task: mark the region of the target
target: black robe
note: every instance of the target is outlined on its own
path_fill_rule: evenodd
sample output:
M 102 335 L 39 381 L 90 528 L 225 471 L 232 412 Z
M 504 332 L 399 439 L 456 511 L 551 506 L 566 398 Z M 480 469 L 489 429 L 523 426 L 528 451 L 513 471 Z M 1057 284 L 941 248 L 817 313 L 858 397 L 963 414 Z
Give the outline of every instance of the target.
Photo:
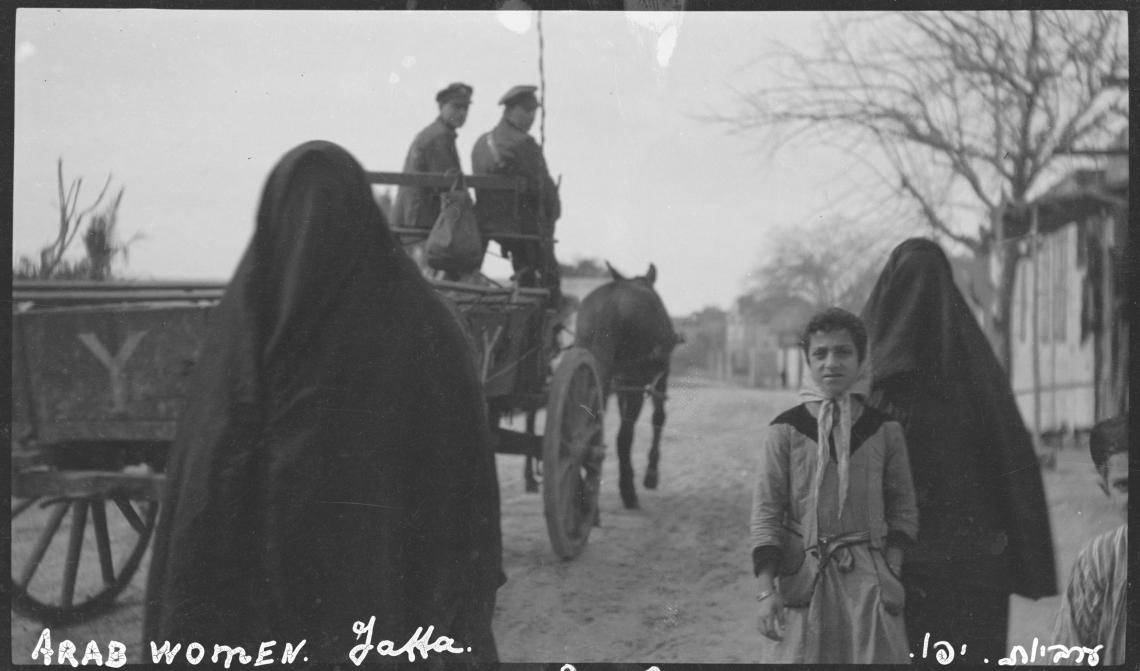
M 196 385 L 185 407 L 167 468 L 167 485 L 148 583 L 143 640 L 193 642 L 253 646 L 263 641 L 305 643 L 303 655 L 309 662 L 343 660 L 357 642 L 352 623 L 376 617 L 373 644 L 389 638 L 399 646 L 421 626 L 458 639 L 478 659 L 496 659 L 490 624 L 494 594 L 502 579 L 498 489 L 482 390 L 460 325 L 392 238 L 358 162 L 338 145 L 311 141 L 283 156 L 264 186 L 254 236 L 222 300 L 211 316 L 210 332 L 198 360 Z M 368 661 L 397 661 L 371 654 Z
M 1037 456 L 1017 406 L 1007 376 L 956 284 L 945 252 L 933 241 L 917 238 L 902 242 L 892 253 L 862 313 L 869 335 L 872 372 L 870 404 L 888 412 L 904 425 L 920 513 L 918 545 L 907 553 L 908 564 L 946 565 L 949 577 L 992 591 L 1035 598 L 1056 594 L 1054 559 L 1047 508 Z

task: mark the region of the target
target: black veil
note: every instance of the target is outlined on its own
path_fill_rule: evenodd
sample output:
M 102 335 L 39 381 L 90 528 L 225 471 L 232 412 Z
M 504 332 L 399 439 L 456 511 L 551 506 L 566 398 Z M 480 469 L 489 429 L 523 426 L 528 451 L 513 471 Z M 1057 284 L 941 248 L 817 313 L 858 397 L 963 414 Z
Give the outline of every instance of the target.
M 1033 598 L 1056 594 L 1054 559 L 1046 502 L 1037 457 L 1004 371 L 955 282 L 950 264 L 943 250 L 931 240 L 916 238 L 904 241 L 891 254 L 862 313 L 868 330 L 872 371 L 870 404 L 886 411 L 904 424 L 920 509 L 919 543 L 907 559 L 953 562 L 965 577 L 985 587 Z
M 358 162 L 338 145 L 310 141 L 284 155 L 264 186 L 253 238 L 212 320 L 168 466 L 166 493 L 149 577 L 144 640 L 256 646 L 260 641 L 306 642 L 308 660 L 343 660 L 356 642 L 352 624 L 376 616 L 374 640 L 406 641 L 420 625 L 465 642 L 477 640 L 475 657 L 494 659 L 489 620 L 471 616 L 490 600 L 502 579 L 498 489 L 482 390 L 460 325 L 391 237 Z

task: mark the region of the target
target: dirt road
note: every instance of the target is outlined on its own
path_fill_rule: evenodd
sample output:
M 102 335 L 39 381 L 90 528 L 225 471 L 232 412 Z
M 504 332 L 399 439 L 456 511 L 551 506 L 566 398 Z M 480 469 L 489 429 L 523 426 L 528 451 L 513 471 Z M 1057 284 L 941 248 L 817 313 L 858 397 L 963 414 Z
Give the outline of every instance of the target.
M 624 511 L 616 488 L 616 456 L 608 452 L 601 498 L 602 526 L 594 531 L 583 554 L 569 563 L 556 562 L 550 553 L 537 496 L 522 494 L 521 467 L 500 456 L 504 540 L 509 581 L 501 591 L 495 629 L 503 661 L 750 663 L 757 658 L 762 639 L 757 635 L 747 529 L 757 435 L 775 414 L 796 402 L 793 393 L 735 388 L 696 380 L 678 380 L 671 385 L 667 424 L 662 449 L 661 484 L 658 492 L 640 492 L 642 510 Z M 1076 553 L 1090 538 L 1121 523 L 1098 489 L 1087 451 L 1060 452 L 1056 469 L 1043 472 L 1050 511 L 1060 587 L 1065 587 Z M 1060 598 L 1054 597 L 1033 601 L 1014 596 L 1011 605 L 1009 644 L 1030 647 L 1033 639 L 1048 642 Z M 649 437 L 648 416 L 643 416 L 635 439 L 634 464 L 639 476 L 643 472 Z M 615 422 L 607 421 L 608 446 L 614 445 Z
M 539 497 L 523 493 L 519 466 L 500 456 L 505 560 L 508 582 L 500 592 L 500 613 L 495 628 L 503 661 L 687 661 L 746 662 L 755 658 L 750 560 L 747 536 L 754 448 L 762 429 L 774 414 L 794 401 L 791 394 L 705 385 L 697 380 L 673 380 L 667 406 L 668 418 L 662 445 L 661 480 L 658 491 L 639 491 L 641 510 L 625 511 L 617 494 L 615 442 L 616 422 L 607 418 L 607 456 L 600 500 L 601 527 L 594 530 L 583 553 L 571 562 L 559 562 L 550 554 Z M 650 436 L 649 413 L 644 411 L 635 435 L 634 464 L 640 486 Z
M 754 451 L 760 432 L 775 413 L 795 402 L 788 392 L 741 389 L 692 379 L 677 379 L 671 384 L 668 422 L 662 447 L 661 482 L 658 491 L 640 491 L 642 510 L 624 511 L 616 490 L 615 421 L 607 421 L 607 454 L 601 498 L 601 526 L 593 531 L 583 554 L 570 562 L 557 561 L 550 550 L 540 495 L 524 493 L 521 456 L 498 456 L 507 583 L 500 591 L 494 629 L 503 662 L 751 662 L 761 644 L 755 628 L 747 530 Z M 1116 523 L 1097 489 L 1085 454 L 1063 453 L 1057 470 L 1045 473 L 1061 575 L 1066 580 L 1075 552 L 1086 539 Z M 141 607 L 145 565 L 115 611 L 92 622 L 52 631 L 53 639 L 70 638 L 82 645 L 88 640 L 125 642 L 130 662 L 142 662 Z M 1009 641 L 1028 645 L 1034 636 L 1047 637 L 1057 599 L 1032 602 L 1015 599 Z M 28 663 L 41 626 L 12 614 L 13 661 Z M 643 474 L 649 438 L 648 412 L 639 423 L 634 449 L 635 469 Z

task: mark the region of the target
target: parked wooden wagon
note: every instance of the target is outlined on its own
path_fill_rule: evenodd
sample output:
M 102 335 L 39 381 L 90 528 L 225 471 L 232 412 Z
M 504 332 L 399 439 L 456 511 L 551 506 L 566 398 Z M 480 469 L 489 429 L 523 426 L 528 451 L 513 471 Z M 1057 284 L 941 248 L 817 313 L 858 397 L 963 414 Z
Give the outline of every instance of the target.
M 109 608 L 137 571 L 154 530 L 163 484 L 165 461 L 212 309 L 224 292 L 224 285 L 199 283 L 15 281 L 13 285 L 12 362 L 12 608 L 44 622 L 61 623 L 85 620 Z M 544 464 L 544 510 L 553 551 L 561 558 L 573 558 L 583 549 L 595 519 L 603 455 L 603 400 L 593 355 L 581 348 L 560 349 L 555 336 L 559 317 L 544 289 L 480 285 L 432 280 L 438 292 L 455 305 L 470 331 L 473 357 L 482 377 L 487 405 L 495 427 L 496 453 L 541 456 Z M 448 186 L 452 180 L 442 175 L 368 173 L 372 183 Z M 467 177 L 470 187 L 519 189 L 517 182 L 498 177 Z M 533 418 L 542 409 L 546 417 L 543 435 L 535 434 Z M 511 418 L 527 416 L 526 431 L 509 427 Z M 425 235 L 423 231 L 395 230 L 404 239 Z

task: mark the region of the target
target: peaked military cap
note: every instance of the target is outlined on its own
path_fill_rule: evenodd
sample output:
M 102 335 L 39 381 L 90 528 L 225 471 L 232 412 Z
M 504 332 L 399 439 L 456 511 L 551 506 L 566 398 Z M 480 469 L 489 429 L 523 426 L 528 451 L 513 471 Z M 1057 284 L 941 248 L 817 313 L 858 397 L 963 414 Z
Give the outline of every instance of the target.
M 470 104 L 473 91 L 472 86 L 457 82 L 451 84 L 437 93 L 436 99 L 438 104 L 443 104 L 449 102 L 461 102 Z
M 528 85 L 517 85 L 508 90 L 499 100 L 499 104 L 507 106 L 514 104 L 521 104 L 530 103 L 535 106 L 539 105 L 535 92 L 537 91 L 538 86 Z

